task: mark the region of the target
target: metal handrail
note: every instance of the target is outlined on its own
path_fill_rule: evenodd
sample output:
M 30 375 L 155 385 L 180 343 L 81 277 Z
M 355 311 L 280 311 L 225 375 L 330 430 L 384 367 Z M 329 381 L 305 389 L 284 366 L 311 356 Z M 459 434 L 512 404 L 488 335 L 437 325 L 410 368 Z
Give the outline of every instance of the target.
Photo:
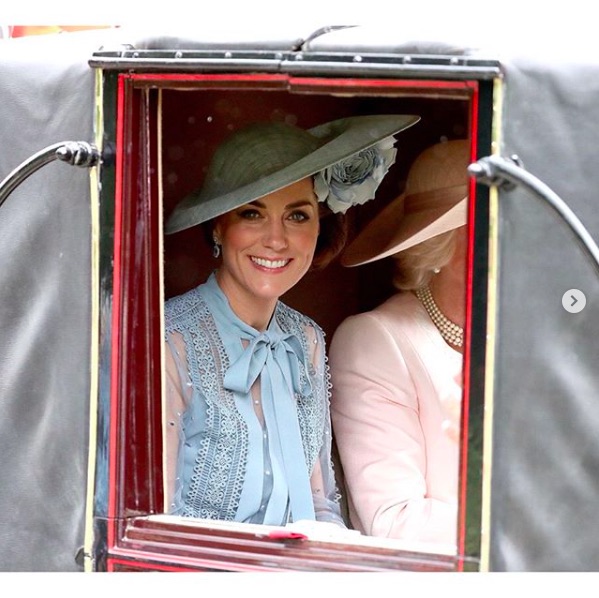
M 599 248 L 590 234 L 579 219 L 562 198 L 558 195 L 539 179 L 524 169 L 518 157 L 514 155 L 509 158 L 504 158 L 500 156 L 487 156 L 469 165 L 468 173 L 480 182 L 489 185 L 495 185 L 509 191 L 517 185 L 521 185 L 532 193 L 546 202 L 557 212 L 574 232 L 594 262 L 595 266 L 599 271 Z
M 0 182 L 0 207 L 15 188 L 35 172 L 45 165 L 56 160 L 60 160 L 76 166 L 85 167 L 95 166 L 100 160 L 101 156 L 100 151 L 93 145 L 84 141 L 65 141 L 48 146 L 38 152 L 22 163 Z

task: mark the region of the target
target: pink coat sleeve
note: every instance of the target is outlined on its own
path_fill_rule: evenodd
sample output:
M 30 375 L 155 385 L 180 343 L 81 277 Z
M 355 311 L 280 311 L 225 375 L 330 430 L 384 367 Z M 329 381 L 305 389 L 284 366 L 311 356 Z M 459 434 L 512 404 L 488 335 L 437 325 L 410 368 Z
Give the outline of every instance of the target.
M 427 451 L 443 457 L 435 440 L 432 445 L 426 437 L 431 423 L 420 418 L 436 419 L 437 407 L 423 409 L 422 401 L 437 401 L 432 384 L 427 387 L 426 373 L 422 377 L 423 365 L 410 363 L 419 359 L 416 351 L 406 356 L 405 345 L 411 341 L 389 322 L 383 322 L 378 314 L 370 312 L 347 319 L 336 331 L 329 352 L 333 388 L 332 401 L 333 429 L 344 471 L 352 524 L 366 534 L 391 538 L 456 545 L 457 496 L 436 497 L 427 480 Z M 439 436 L 443 434 L 441 427 L 443 416 L 439 415 Z M 437 464 L 436 471 L 443 470 L 443 464 Z M 451 473 L 457 479 L 457 468 Z M 414 376 L 414 368 L 422 370 Z

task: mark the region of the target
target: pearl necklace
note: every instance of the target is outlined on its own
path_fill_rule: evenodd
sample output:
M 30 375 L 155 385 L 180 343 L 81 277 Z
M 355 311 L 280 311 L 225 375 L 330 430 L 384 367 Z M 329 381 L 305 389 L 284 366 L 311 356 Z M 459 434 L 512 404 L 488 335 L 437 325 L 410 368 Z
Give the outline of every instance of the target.
M 462 347 L 463 343 L 463 336 L 464 332 L 463 328 L 449 320 L 440 310 L 434 300 L 428 284 L 418 289 L 415 293 L 417 297 L 421 302 L 445 341 L 457 347 Z

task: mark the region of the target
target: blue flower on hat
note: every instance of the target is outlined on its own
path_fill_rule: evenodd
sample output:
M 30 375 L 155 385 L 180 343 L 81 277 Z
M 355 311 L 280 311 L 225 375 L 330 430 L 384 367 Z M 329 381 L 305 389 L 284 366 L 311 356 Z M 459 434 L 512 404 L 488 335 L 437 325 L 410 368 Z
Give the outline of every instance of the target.
M 338 162 L 314 175 L 314 189 L 319 202 L 326 202 L 331 210 L 335 213 L 345 213 L 350 207 L 363 204 L 374 198 L 378 187 L 395 160 L 397 151 L 394 147 L 395 137 L 391 135 L 372 146 L 354 154 L 345 160 Z

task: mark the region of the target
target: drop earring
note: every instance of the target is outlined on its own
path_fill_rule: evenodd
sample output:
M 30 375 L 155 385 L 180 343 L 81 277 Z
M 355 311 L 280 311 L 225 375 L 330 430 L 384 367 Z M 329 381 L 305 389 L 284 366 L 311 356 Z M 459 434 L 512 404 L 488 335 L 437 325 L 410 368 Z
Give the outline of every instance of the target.
M 214 246 L 213 244 L 213 249 L 212 253 L 214 258 L 216 259 L 220 257 L 221 251 L 221 246 L 218 241 L 216 237 L 214 237 L 213 240 Z

